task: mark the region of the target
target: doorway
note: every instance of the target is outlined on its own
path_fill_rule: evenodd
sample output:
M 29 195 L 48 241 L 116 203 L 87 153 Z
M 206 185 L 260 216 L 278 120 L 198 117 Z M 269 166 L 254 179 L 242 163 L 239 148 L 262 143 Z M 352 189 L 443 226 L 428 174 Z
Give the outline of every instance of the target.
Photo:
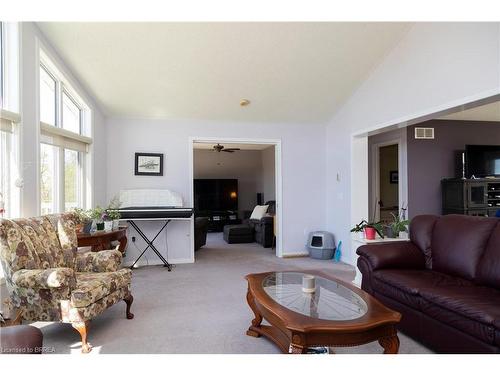
M 393 145 L 380 146 L 378 149 L 378 167 L 376 172 L 378 175 L 378 186 L 376 187 L 378 199 L 376 203 L 378 212 L 377 211 L 378 220 L 384 222 L 390 222 L 393 215 L 397 216 L 400 208 L 399 205 L 399 165 L 398 160 L 399 148 L 398 144 L 391 144 Z
M 238 205 L 237 210 L 231 209 L 237 216 L 229 215 L 225 218 L 218 214 L 216 220 L 243 221 L 250 215 L 254 206 L 258 204 L 262 205 L 270 200 L 274 201 L 272 233 L 274 238 L 272 250 L 278 258 L 282 256 L 282 241 L 281 237 L 282 231 L 281 157 L 281 140 L 198 137 L 192 137 L 189 141 L 189 156 L 190 204 L 195 210 L 196 217 L 196 206 L 201 199 L 195 195 L 195 185 L 201 182 L 196 180 L 209 180 L 202 183 L 231 183 L 230 179 L 237 180 L 238 189 L 230 189 L 233 198 L 237 197 Z M 246 177 L 244 170 L 240 171 L 233 165 L 233 161 L 241 160 L 243 168 L 252 168 L 252 163 L 245 162 L 245 154 L 249 155 L 257 152 L 258 150 L 262 151 L 263 163 L 268 163 L 267 168 L 263 168 L 263 172 L 268 181 L 270 173 L 272 181 L 263 182 L 260 186 Z M 222 238 L 223 225 L 216 228 Z M 249 194 L 249 187 L 256 186 L 253 192 Z M 193 237 L 193 259 L 195 254 L 194 235 Z M 228 175 L 227 169 L 233 169 L 232 175 Z M 215 221 L 211 227 L 211 231 L 217 227 Z M 265 157 L 264 153 L 268 155 L 271 153 L 271 157 Z M 205 169 L 200 171 L 200 166 Z M 196 229 L 192 233 L 196 235 Z

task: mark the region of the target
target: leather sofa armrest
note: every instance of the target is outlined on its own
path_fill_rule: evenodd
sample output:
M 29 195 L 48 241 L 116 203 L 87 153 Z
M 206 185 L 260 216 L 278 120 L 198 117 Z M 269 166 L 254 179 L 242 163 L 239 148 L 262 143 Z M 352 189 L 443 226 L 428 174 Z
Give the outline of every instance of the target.
M 94 252 L 78 253 L 76 259 L 76 268 L 77 272 L 113 272 L 119 270 L 121 267 L 122 259 L 122 255 L 120 251 L 116 250 L 103 250 L 105 251 Z
M 405 242 L 403 243 L 392 243 L 365 245 L 362 246 L 357 249 L 357 254 L 370 265 L 372 271 L 385 268 L 414 269 L 425 268 L 425 259 L 421 250 L 411 242 Z
M 24 269 L 16 271 L 12 276 L 12 282 L 17 286 L 23 288 L 27 288 L 36 290 L 45 289 L 68 287 L 71 289 L 76 285 L 74 270 L 71 268 L 60 267 L 62 268 L 54 268 L 30 270 Z

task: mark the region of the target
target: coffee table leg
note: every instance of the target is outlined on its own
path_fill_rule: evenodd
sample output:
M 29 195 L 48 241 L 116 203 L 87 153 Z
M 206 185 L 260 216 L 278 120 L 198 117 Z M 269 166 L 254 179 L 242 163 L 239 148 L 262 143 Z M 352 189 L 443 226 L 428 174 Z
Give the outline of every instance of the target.
M 393 336 L 384 337 L 378 340 L 380 345 L 384 348 L 384 354 L 397 354 L 399 349 L 399 343 L 400 345 L 399 339 L 396 333 L 395 332 Z
M 250 289 L 248 289 L 247 294 L 247 302 L 249 306 L 253 312 L 255 316 L 256 317 L 252 320 L 252 324 L 247 331 L 246 334 L 253 337 L 260 337 L 261 335 L 257 331 L 252 329 L 253 328 L 257 328 L 261 326 L 262 320 L 264 318 L 260 314 L 256 307 L 254 298 L 250 291 Z
M 290 344 L 290 353 L 293 354 L 307 354 L 307 349 L 309 348 L 294 344 Z

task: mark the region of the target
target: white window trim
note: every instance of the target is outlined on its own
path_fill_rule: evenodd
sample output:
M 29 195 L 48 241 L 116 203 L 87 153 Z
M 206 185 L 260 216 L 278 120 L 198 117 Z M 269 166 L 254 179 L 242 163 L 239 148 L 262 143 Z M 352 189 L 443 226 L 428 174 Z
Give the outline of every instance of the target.
M 83 208 L 90 208 L 93 200 L 93 182 L 91 165 L 91 161 L 93 157 L 92 142 L 92 111 L 85 101 L 75 88 L 74 84 L 70 82 L 62 71 L 56 64 L 56 59 L 52 58 L 43 45 L 38 39 L 39 66 L 44 68 L 56 81 L 56 114 L 55 125 L 46 124 L 39 120 L 40 127 L 40 143 L 50 144 L 58 147 L 59 151 L 57 156 L 58 164 L 56 170 L 57 175 L 55 179 L 58 199 L 55 203 L 55 207 L 57 211 L 61 212 L 65 210 L 64 183 L 64 149 L 80 151 L 78 161 L 81 167 L 80 180 L 78 184 L 80 200 Z M 63 93 L 67 95 L 76 105 L 80 110 L 80 134 L 62 128 L 63 124 Z M 39 201 L 38 208 L 39 214 L 41 209 L 41 202 L 40 197 L 42 184 L 38 183 L 38 191 Z M 38 91 L 38 95 L 40 95 L 40 78 L 37 79 Z M 41 161 L 40 154 L 39 154 L 39 169 Z

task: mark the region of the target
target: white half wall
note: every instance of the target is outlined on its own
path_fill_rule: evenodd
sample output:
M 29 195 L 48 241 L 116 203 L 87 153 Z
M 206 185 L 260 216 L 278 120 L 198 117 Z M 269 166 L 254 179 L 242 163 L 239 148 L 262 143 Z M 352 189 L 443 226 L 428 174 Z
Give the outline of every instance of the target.
M 368 143 L 353 137 L 394 124 L 403 124 L 412 119 L 500 93 L 500 23 L 416 23 L 405 36 L 356 91 L 327 126 L 327 217 L 328 229 L 344 242 L 344 261 L 354 263 L 356 258 L 350 249 L 350 229 L 353 223 L 367 217 L 368 210 L 364 202 L 368 201 L 367 173 L 365 166 L 368 160 Z
M 188 206 L 192 204 L 190 200 L 189 161 L 189 137 L 200 138 L 206 137 L 266 139 L 280 139 L 282 152 L 283 242 L 283 255 L 290 255 L 304 253 L 308 231 L 324 229 L 326 224 L 326 216 L 324 200 L 326 192 L 325 164 L 326 158 L 325 127 L 318 125 L 291 124 L 227 123 L 196 121 L 175 121 L 142 119 L 127 119 L 111 118 L 106 122 L 107 174 L 107 198 L 110 199 L 122 189 L 135 188 L 165 188 L 179 192 Z M 169 231 L 169 259 L 172 263 L 190 260 L 191 250 L 186 239 L 191 234 L 189 223 L 177 223 Z M 134 152 L 164 152 L 164 177 L 134 176 Z M 138 249 L 144 248 L 145 244 L 137 238 L 136 247 L 129 242 L 127 258 L 135 259 Z M 148 236 L 154 234 L 155 230 L 150 224 L 142 223 Z M 164 243 L 158 242 L 158 249 L 166 256 L 166 248 Z M 153 253 L 148 251 L 150 260 L 157 263 L 157 258 Z

